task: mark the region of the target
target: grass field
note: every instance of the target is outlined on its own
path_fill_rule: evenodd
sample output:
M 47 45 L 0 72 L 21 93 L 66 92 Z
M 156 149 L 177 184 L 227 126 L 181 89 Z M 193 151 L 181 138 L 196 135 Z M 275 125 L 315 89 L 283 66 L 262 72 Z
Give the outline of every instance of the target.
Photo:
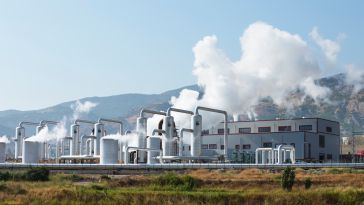
M 248 169 L 246 170 L 196 170 L 183 173 L 166 173 L 158 175 L 132 176 L 81 175 L 71 174 L 50 174 L 49 181 L 30 181 L 26 179 L 10 179 L 0 182 L 0 204 L 6 204 L 174 204 L 296 204 L 364 204 L 364 171 L 348 169 L 315 169 L 310 170 L 296 169 L 296 181 L 291 192 L 284 191 L 280 186 L 281 174 L 279 170 L 268 170 Z M 304 181 L 308 178 L 312 179 L 312 187 L 305 190 Z

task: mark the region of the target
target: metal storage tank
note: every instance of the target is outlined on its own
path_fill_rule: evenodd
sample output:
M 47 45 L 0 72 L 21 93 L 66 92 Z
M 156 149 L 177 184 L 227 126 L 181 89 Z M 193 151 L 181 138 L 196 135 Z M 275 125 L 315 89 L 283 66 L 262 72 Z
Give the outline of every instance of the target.
M 202 126 L 202 116 L 200 115 L 193 115 L 191 121 L 191 126 L 193 130 L 193 133 L 191 141 L 191 156 L 195 157 L 196 156 L 201 156 L 201 144 Z
M 41 158 L 41 154 L 40 152 L 42 143 L 34 141 L 24 140 L 23 145 L 23 153 L 22 162 L 23 164 L 28 163 L 38 163 Z
M 156 149 L 160 149 L 160 143 L 161 141 L 159 137 L 148 137 L 147 140 L 147 148 Z M 148 151 L 147 162 L 147 164 L 152 164 L 159 163 L 159 160 L 153 158 L 159 156 L 159 154 L 158 152 L 154 152 Z
M 6 143 L 4 142 L 0 142 L 0 163 L 5 163 L 5 158 L 6 158 L 5 154 L 6 148 Z
M 96 139 L 93 141 L 94 145 L 94 155 L 100 155 L 100 141 L 104 134 L 104 125 L 101 123 L 96 123 L 94 126 L 94 130 L 95 134 L 94 132 Z
M 119 144 L 118 140 L 114 138 L 103 137 L 101 140 L 100 145 L 100 164 L 117 164 L 119 156 L 118 157 Z

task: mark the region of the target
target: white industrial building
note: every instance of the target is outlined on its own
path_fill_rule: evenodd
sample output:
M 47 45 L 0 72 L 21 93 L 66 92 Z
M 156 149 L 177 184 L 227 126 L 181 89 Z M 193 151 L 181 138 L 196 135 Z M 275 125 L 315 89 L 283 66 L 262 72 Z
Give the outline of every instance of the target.
M 295 147 L 296 151 L 296 160 L 316 162 L 316 161 L 327 162 L 338 162 L 340 154 L 340 126 L 338 122 L 328 120 L 319 118 L 300 118 L 296 119 L 282 119 L 272 120 L 250 121 L 237 121 L 228 123 L 228 155 L 230 159 L 240 161 L 239 158 L 249 156 L 254 155 L 256 148 L 268 147 L 275 148 L 281 145 L 291 145 Z M 203 131 L 201 146 L 202 150 L 202 155 L 206 156 L 219 155 L 223 155 L 224 151 L 224 134 L 223 122 L 220 125 Z M 185 145 L 183 149 L 186 156 L 189 152 L 189 145 Z M 246 160 L 244 162 L 252 162 Z M 253 156 L 249 159 L 253 159 Z

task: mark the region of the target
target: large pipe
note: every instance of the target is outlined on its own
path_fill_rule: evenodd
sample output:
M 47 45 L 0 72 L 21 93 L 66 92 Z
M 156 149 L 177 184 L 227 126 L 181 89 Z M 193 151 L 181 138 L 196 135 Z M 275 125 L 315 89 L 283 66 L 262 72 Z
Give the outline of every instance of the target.
M 140 115 L 137 120 L 137 124 L 136 129 L 138 137 L 138 140 L 137 147 L 144 148 L 146 148 L 146 142 L 147 124 L 147 116 L 146 118 L 145 114 L 150 114 L 166 116 L 166 114 L 165 112 L 157 111 L 147 109 L 143 109 L 140 111 Z M 145 162 L 146 154 L 148 153 L 141 151 L 139 151 L 138 156 L 140 158 L 139 161 L 141 162 Z
M 228 120 L 228 116 L 227 112 L 222 110 L 210 108 L 207 107 L 197 106 L 195 110 L 195 114 L 197 115 L 199 114 L 199 110 L 203 110 L 205 111 L 219 113 L 224 115 L 224 155 L 226 161 L 228 158 L 228 138 L 227 134 L 228 128 L 227 124 Z
M 103 118 L 99 118 L 98 123 L 107 122 L 109 122 L 119 124 L 119 133 L 122 134 L 123 132 L 123 122 L 119 120 L 109 119 Z
M 166 116 L 166 113 L 165 112 L 157 111 L 146 109 L 142 109 L 140 113 L 140 117 L 145 117 L 145 115 L 146 113 L 151 114 L 161 115 Z
M 192 129 L 182 128 L 180 131 L 180 135 L 179 133 L 180 138 L 179 147 L 179 156 L 183 156 L 183 133 L 185 132 L 192 133 L 195 131 Z
M 78 119 L 77 118 L 71 126 L 70 132 L 70 136 L 73 138 L 71 142 L 70 151 L 70 155 L 80 155 L 81 153 L 80 149 L 81 145 L 80 138 L 80 125 L 81 123 L 85 124 L 89 124 L 93 125 L 97 123 L 98 122 L 93 121 Z
M 195 115 L 194 114 L 192 111 L 180 109 L 171 107 L 171 109 L 170 107 L 167 111 L 167 116 L 171 116 L 171 112 L 176 112 L 183 113 L 191 115 Z
M 94 136 L 88 135 L 82 135 L 81 138 L 81 145 L 80 147 L 81 155 L 85 153 L 82 152 L 84 148 L 84 139 L 89 139 L 93 140 L 97 137 Z M 87 153 L 87 152 L 86 150 L 86 155 L 92 155 L 92 153 Z M 92 152 L 91 149 L 90 152 Z
M 133 149 L 137 151 L 143 151 L 158 152 L 160 153 L 160 156 L 162 156 L 162 149 L 155 149 L 147 148 L 131 147 L 126 147 L 125 160 L 125 164 L 128 164 L 129 162 L 129 149 Z M 160 158 L 160 163 L 163 164 L 163 161 L 161 157 Z

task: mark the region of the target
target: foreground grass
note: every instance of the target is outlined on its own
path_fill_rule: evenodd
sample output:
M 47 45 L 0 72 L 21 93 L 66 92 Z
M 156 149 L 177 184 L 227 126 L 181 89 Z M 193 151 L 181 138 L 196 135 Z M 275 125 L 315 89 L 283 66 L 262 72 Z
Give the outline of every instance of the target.
M 171 204 L 175 205 L 180 204 L 362 204 L 364 200 L 364 174 L 354 171 L 342 171 L 338 172 L 330 170 L 297 170 L 297 182 L 291 192 L 283 191 L 279 185 L 279 178 L 280 174 L 262 170 L 239 170 L 219 171 L 199 170 L 187 173 L 183 176 L 192 176 L 195 184 L 186 190 L 185 181 L 176 181 L 173 177 L 171 183 L 162 181 L 166 179 L 158 175 L 148 176 L 131 176 L 114 178 L 95 176 L 86 176 L 58 174 L 51 176 L 50 181 L 42 182 L 34 182 L 12 181 L 0 182 L 0 204 Z M 308 177 L 313 180 L 313 188 L 305 190 L 303 184 L 303 180 Z

